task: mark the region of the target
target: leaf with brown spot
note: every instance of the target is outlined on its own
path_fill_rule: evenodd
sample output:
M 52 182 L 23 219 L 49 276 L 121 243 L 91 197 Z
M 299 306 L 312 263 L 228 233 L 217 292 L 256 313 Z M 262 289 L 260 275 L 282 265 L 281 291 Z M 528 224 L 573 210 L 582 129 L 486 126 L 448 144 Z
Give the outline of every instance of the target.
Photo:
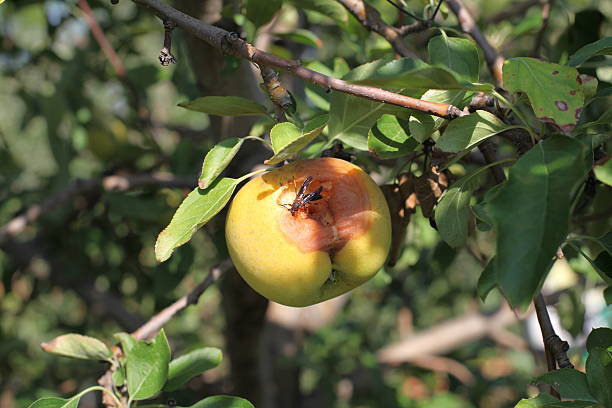
M 75 334 L 67 334 L 55 338 L 49 342 L 41 344 L 41 347 L 45 352 L 78 359 L 97 360 L 102 360 L 111 361 L 112 354 L 109 348 L 102 342 L 96 338 Z
M 577 122 L 577 109 L 582 108 L 584 101 L 583 87 L 578 76 L 577 70 L 571 67 L 545 62 L 537 59 L 524 57 L 510 59 L 504 64 L 503 73 L 504 86 L 511 92 L 522 92 L 526 93 L 538 120 L 554 124 L 566 134 L 571 134 Z

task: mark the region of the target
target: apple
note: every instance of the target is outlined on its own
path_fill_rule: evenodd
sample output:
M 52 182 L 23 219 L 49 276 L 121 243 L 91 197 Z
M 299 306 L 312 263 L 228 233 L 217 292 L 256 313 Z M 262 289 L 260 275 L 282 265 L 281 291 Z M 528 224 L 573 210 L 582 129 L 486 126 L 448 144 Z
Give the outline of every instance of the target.
M 232 261 L 240 274 L 251 287 L 270 300 L 286 305 L 300 307 L 315 304 L 342 294 L 369 280 L 382 266 L 388 254 L 391 242 L 391 222 L 388 208 L 382 192 L 366 172 L 347 161 L 333 158 L 318 158 L 293 162 L 251 180 L 240 189 L 231 203 L 226 222 L 226 241 Z M 300 187 L 304 190 L 301 198 L 309 195 L 316 199 L 301 205 L 293 205 Z

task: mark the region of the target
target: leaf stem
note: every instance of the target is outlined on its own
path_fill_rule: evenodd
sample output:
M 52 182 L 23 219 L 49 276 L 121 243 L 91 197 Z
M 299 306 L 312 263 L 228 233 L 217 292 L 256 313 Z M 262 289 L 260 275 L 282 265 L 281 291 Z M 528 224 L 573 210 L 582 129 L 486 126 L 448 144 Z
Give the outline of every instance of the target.
M 237 183 L 242 182 L 242 181 L 255 175 L 258 174 L 262 173 L 267 172 L 273 169 L 274 168 L 263 168 L 265 169 L 260 169 L 247 174 L 237 179 Z
M 535 145 L 538 138 L 535 132 L 528 124 L 527 120 L 517 107 L 513 104 L 496 90 L 492 90 L 492 95 L 511 109 L 519 119 L 523 122 L 524 126 L 521 126 L 531 135 L 533 145 Z
M 267 148 L 272 151 L 273 151 L 273 148 L 271 144 L 264 139 L 258 136 L 250 135 L 246 136 L 245 135 L 242 139 L 252 140 L 256 140 L 260 142 Z

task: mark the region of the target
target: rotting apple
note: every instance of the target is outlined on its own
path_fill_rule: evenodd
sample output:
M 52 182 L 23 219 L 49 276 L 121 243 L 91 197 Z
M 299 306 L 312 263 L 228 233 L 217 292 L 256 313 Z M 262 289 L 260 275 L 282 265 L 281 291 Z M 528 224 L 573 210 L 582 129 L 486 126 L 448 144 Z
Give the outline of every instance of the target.
M 388 208 L 382 192 L 366 172 L 347 161 L 333 158 L 319 158 L 293 162 L 249 181 L 236 195 L 231 204 L 226 223 L 226 239 L 232 261 L 245 281 L 258 292 L 269 299 L 290 306 L 308 306 L 334 297 L 353 289 L 371 278 L 381 268 L 389 251 L 391 239 L 391 222 Z M 320 196 L 301 205 L 293 205 L 300 188 L 304 189 L 302 197 L 320 191 Z

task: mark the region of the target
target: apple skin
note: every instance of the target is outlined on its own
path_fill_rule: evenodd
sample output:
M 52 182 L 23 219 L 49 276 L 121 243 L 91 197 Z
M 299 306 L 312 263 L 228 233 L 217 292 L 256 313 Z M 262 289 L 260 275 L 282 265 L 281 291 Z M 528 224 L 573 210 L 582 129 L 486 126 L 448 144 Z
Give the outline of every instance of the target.
M 391 222 L 388 208 L 382 192 L 368 174 L 358 167 L 343 160 L 331 157 L 297 161 L 253 179 L 242 187 L 232 201 L 226 221 L 226 241 L 232 261 L 240 274 L 251 287 L 268 299 L 285 305 L 299 307 L 315 304 L 342 294 L 366 282 L 382 267 L 388 254 L 391 242 Z M 309 175 L 313 180 L 305 193 L 309 193 L 323 185 L 322 199 L 310 203 L 293 215 L 288 208 L 294 200 L 297 190 Z

